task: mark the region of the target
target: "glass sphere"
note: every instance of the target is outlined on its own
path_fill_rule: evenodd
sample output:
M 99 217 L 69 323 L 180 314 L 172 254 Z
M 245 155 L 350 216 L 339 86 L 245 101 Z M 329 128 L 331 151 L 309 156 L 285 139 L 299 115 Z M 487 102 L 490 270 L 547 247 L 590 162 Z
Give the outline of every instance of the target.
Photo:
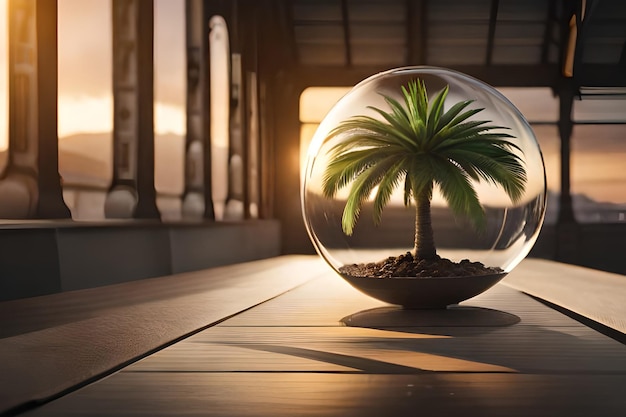
M 333 195 L 323 191 L 329 174 L 329 163 L 337 158 L 336 150 L 343 145 L 344 149 L 377 151 L 370 141 L 355 145 L 354 137 L 363 134 L 357 123 L 353 130 L 345 129 L 339 134 L 331 134 L 339 125 L 356 116 L 368 116 L 385 123 L 383 115 L 374 108 L 393 114 L 391 99 L 405 107 L 405 97 L 402 91 L 412 81 L 421 80 L 425 86 L 430 107 L 436 102 L 435 98 L 447 86 L 448 92 L 443 103 L 443 113 L 449 110 L 457 103 L 468 100 L 472 101 L 462 111 L 481 109 L 464 121 L 484 121 L 493 128 L 480 134 L 505 133 L 507 141 L 513 145 L 508 148 L 517 158 L 525 170 L 526 181 L 520 194 L 513 199 L 500 182 L 490 180 L 479 174 L 470 175 L 464 168 L 463 155 L 456 160 L 449 156 L 443 156 L 472 186 L 484 213 L 482 226 L 478 227 L 469 215 L 453 210 L 445 190 L 440 182 L 434 180 L 430 203 L 431 222 L 437 255 L 457 263 L 462 261 L 479 262 L 504 274 L 510 272 L 530 251 L 537 237 L 544 219 L 546 199 L 545 167 L 539 145 L 529 124 L 517 108 L 496 89 L 470 76 L 448 69 L 432 67 L 405 67 L 391 70 L 371 76 L 358 84 L 336 103 L 318 127 L 308 150 L 306 170 L 302 185 L 303 214 L 308 232 L 316 249 L 332 268 L 345 278 L 344 265 L 378 262 L 390 257 L 415 252 L 416 212 L 416 201 L 413 194 L 408 193 L 410 205 L 405 205 L 405 171 L 400 171 L 395 182 L 395 188 L 383 209 L 379 221 L 374 218 L 376 194 L 379 186 L 373 187 L 363 200 L 358 216 L 351 233 L 346 233 L 342 220 L 348 196 L 356 177 L 348 177 Z

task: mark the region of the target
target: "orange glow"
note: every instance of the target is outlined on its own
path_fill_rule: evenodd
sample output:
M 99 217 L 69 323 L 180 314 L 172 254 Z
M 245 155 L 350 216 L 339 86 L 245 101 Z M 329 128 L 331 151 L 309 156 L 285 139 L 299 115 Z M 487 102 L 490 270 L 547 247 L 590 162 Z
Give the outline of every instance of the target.
M 573 193 L 583 194 L 596 201 L 622 204 L 626 203 L 626 177 L 621 168 L 626 157 L 626 147 L 622 139 L 626 134 L 626 125 L 579 125 L 575 127 L 572 138 L 571 177 Z M 534 124 L 533 129 L 542 150 L 546 172 L 547 186 L 550 191 L 558 193 L 560 188 L 560 140 L 556 123 L 558 116 L 558 100 L 553 97 L 550 89 L 540 88 L 503 88 L 499 90 L 532 122 L 554 122 L 555 124 Z M 300 99 L 300 111 L 301 129 L 300 144 L 301 172 L 304 173 L 308 147 L 319 123 L 338 100 L 349 91 L 349 87 L 341 88 L 314 87 L 305 90 Z M 575 102 L 574 117 L 580 120 L 617 120 L 626 114 L 626 101 L 613 100 L 608 102 L 604 101 Z
M 59 4 L 59 136 L 63 137 L 78 133 L 112 131 L 111 54 L 111 0 L 63 0 Z M 583 193 L 597 201 L 626 203 L 626 176 L 623 170 L 623 162 L 626 156 L 626 125 L 586 125 L 576 127 L 572 141 L 572 193 Z M 155 129 L 157 133 L 173 133 L 183 136 L 185 129 L 184 92 L 184 3 L 165 0 L 156 0 L 155 5 L 155 98 Z M 316 88 L 304 90 L 300 104 L 300 119 L 303 123 L 301 138 L 301 162 L 316 126 L 336 101 L 348 91 L 350 87 Z M 526 89 L 502 88 L 502 92 L 514 103 L 531 122 L 554 122 L 558 116 L 558 103 L 549 89 Z M 0 152 L 8 149 L 8 41 L 7 0 L 0 0 Z M 559 190 L 559 136 L 555 125 L 538 125 L 533 127 L 541 145 L 547 172 L 548 189 L 555 191 Z M 574 102 L 574 116 L 575 120 L 624 120 L 626 113 L 626 100 Z
M 0 85 L 0 151 L 6 150 L 8 146 L 8 32 L 7 9 L 7 0 L 0 0 Z

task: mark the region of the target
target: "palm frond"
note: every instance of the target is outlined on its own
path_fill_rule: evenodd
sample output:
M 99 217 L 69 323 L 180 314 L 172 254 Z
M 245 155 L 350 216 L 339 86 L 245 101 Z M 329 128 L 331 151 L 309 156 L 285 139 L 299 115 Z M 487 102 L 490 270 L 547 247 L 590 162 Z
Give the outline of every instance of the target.
M 434 181 L 438 186 L 443 196 L 456 216 L 467 216 L 474 226 L 479 230 L 484 229 L 486 222 L 484 209 L 481 205 L 475 190 L 465 171 L 459 168 L 456 164 L 449 160 L 441 160 L 434 166 L 435 176 Z
M 340 141 L 331 147 L 329 153 L 330 161 L 324 172 L 322 190 L 325 197 L 333 197 L 341 188 L 350 187 L 342 218 L 342 230 L 348 235 L 352 234 L 364 202 L 368 199 L 374 188 L 378 187 L 374 199 L 374 223 L 378 224 L 394 190 L 402 184 L 404 205 L 423 198 L 431 199 L 434 185 L 439 188 L 455 215 L 468 217 L 477 228 L 485 227 L 485 214 L 472 183 L 484 181 L 501 187 L 514 203 L 522 198 L 527 180 L 527 174 L 522 160 L 523 151 L 513 140 L 513 136 L 506 132 L 507 128 L 495 125 L 487 120 L 474 120 L 473 116 L 481 112 L 483 108 L 469 109 L 474 100 L 459 101 L 445 111 L 445 104 L 449 91 L 448 85 L 439 91 L 433 100 L 429 102 L 424 80 L 418 79 L 401 86 L 402 101 L 381 93 L 389 110 L 368 107 L 377 117 L 362 115 L 352 117 L 342 122 L 328 134 L 326 140 L 340 137 Z
M 477 135 L 483 132 L 496 128 L 491 126 L 487 125 L 488 121 L 480 120 L 474 120 L 461 123 L 460 124 L 445 128 L 440 131 L 440 137 L 438 143 L 445 141 L 448 141 L 459 138 L 469 138 Z
M 419 155 L 414 155 L 410 163 L 410 168 L 407 174 L 407 177 L 410 181 L 410 190 L 413 200 L 417 201 L 418 197 L 424 195 L 425 190 L 432 190 L 425 194 L 429 195 L 432 191 L 433 179 L 434 179 L 434 173 L 432 170 L 431 158 L 424 154 Z
M 447 157 L 454 161 L 460 166 L 475 180 L 480 179 L 493 184 L 501 186 L 514 203 L 522 197 L 527 179 L 527 175 L 520 159 L 517 155 L 502 150 L 499 154 L 490 149 L 489 152 L 481 153 L 466 149 L 460 149 L 456 148 L 446 153 Z M 492 155 L 485 155 L 489 153 Z
M 462 111 L 469 105 L 474 101 L 470 100 L 465 100 L 467 101 L 462 101 L 455 104 L 447 111 L 442 115 L 436 128 L 435 132 L 439 132 L 443 127 L 450 125 L 454 125 L 453 121 L 459 114 Z M 463 113 L 462 118 L 459 123 L 472 115 L 471 113 L 474 112 L 473 115 L 481 110 L 477 108 L 475 111 L 471 111 Z
M 322 179 L 322 192 L 325 197 L 330 198 L 334 197 L 339 190 L 347 185 L 360 175 L 364 170 L 390 155 L 393 152 L 385 152 L 384 149 L 377 152 L 372 152 L 371 148 L 367 148 L 344 153 L 332 158 L 327 166 Z
M 392 96 L 382 95 L 386 102 L 389 106 L 395 119 L 396 119 L 398 123 L 402 124 L 407 132 L 412 132 L 411 117 L 410 113 L 396 100 Z M 378 109 L 374 107 L 370 107 L 368 108 Z
M 404 206 L 408 207 L 411 203 L 411 199 L 412 187 L 411 177 L 408 172 L 405 178 L 404 187 L 403 200 Z
M 349 120 L 343 122 L 329 133 L 327 140 L 343 134 L 348 134 L 346 138 L 334 146 L 331 150 L 334 152 L 341 152 L 348 149 L 363 146 L 362 140 L 366 139 L 376 146 L 380 146 L 399 145 L 405 147 L 410 147 L 413 143 L 409 137 L 405 136 L 399 131 L 392 126 L 381 121 L 368 116 L 357 116 Z
M 373 215 L 373 221 L 375 225 L 380 224 L 383 210 L 389 201 L 393 192 L 406 175 L 405 159 L 400 159 L 391 166 L 378 185 L 378 189 L 374 198 Z
M 426 133 L 429 138 L 432 138 L 439 124 L 442 115 L 444 102 L 447 96 L 449 88 L 447 85 L 436 97 L 431 103 L 430 109 L 426 125 L 427 127 Z
M 414 143 L 412 139 L 411 140 L 412 133 L 410 124 L 404 124 L 404 118 L 400 118 L 393 114 L 388 113 L 374 107 L 368 107 L 380 114 L 388 123 L 388 125 L 385 125 L 388 135 L 398 136 L 396 137 L 403 139 L 408 147 L 412 147 Z
M 379 184 L 384 177 L 386 172 L 394 162 L 393 158 L 386 158 L 377 164 L 367 167 L 354 180 L 350 189 L 342 217 L 342 228 L 345 234 L 349 236 L 353 234 L 354 228 L 359 217 L 362 205 L 368 198 L 374 187 Z

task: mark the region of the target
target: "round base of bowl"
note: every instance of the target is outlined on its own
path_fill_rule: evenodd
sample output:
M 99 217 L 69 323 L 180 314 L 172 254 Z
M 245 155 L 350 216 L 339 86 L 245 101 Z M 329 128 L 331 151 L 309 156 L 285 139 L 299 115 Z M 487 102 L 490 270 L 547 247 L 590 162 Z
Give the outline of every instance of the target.
M 342 274 L 341 275 L 351 286 L 363 293 L 374 298 L 388 303 L 402 306 L 407 309 L 440 309 L 455 304 L 473 297 L 487 290 L 505 277 L 507 273 L 503 272 L 495 274 L 453 277 L 395 277 L 391 278 L 359 277 Z

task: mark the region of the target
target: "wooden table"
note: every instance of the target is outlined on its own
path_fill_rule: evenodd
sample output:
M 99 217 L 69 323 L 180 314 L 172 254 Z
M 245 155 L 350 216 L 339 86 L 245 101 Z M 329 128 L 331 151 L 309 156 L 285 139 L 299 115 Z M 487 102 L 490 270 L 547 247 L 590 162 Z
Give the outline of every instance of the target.
M 360 294 L 329 270 L 278 296 L 246 310 L 128 366 L 103 379 L 23 414 L 29 416 L 338 416 L 626 416 L 626 346 L 557 311 L 506 284 L 508 278 L 485 293 L 448 311 L 403 311 Z M 520 282 L 525 274 L 541 269 L 541 261 L 526 259 L 510 276 L 512 281 Z M 287 259 L 295 275 L 302 258 Z M 569 266 L 561 266 L 561 273 L 567 273 Z

